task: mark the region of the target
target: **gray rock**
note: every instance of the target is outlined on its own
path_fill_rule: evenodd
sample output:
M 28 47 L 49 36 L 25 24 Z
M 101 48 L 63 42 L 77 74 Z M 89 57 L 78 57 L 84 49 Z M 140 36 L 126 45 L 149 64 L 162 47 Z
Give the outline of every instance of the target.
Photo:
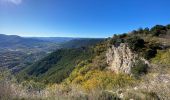
M 106 54 L 107 62 L 109 65 L 108 69 L 109 69 L 115 72 L 116 73 L 122 73 L 131 74 L 131 70 L 133 66 L 134 67 L 136 62 L 138 58 L 138 55 L 132 52 L 130 48 L 129 48 L 127 44 L 123 43 L 121 43 L 120 46 L 116 47 L 114 45 L 110 48 L 108 50 Z

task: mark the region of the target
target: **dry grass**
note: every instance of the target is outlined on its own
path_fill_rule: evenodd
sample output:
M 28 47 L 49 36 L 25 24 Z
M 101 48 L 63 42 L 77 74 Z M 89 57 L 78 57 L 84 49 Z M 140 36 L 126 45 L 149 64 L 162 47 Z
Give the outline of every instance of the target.
M 78 86 L 67 86 L 59 84 L 49 86 L 45 89 L 40 91 L 32 91 L 30 92 L 22 87 L 22 86 L 16 84 L 12 84 L 9 82 L 1 83 L 0 86 L 0 100 L 113 100 L 117 99 L 118 100 L 120 99 L 127 100 L 131 99 L 136 100 L 169 100 L 170 98 L 170 84 L 169 82 L 164 79 L 166 79 L 170 76 L 166 75 L 158 75 L 152 74 L 144 77 L 143 78 L 141 82 L 136 84 L 136 85 L 123 88 L 117 88 L 109 90 L 107 90 L 95 89 L 88 92 L 81 90 L 82 89 Z M 111 98 L 113 99 L 108 99 Z

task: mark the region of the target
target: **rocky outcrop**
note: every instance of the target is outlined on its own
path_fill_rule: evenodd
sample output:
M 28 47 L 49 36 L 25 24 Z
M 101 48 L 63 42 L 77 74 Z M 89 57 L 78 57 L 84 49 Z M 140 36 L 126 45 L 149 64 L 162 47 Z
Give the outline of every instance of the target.
M 123 43 L 122 43 L 117 47 L 114 46 L 114 45 L 110 48 L 108 50 L 106 54 L 107 60 L 108 65 L 109 63 L 109 69 L 115 72 L 116 73 L 122 73 L 131 74 L 131 70 L 133 66 L 134 67 L 136 60 L 137 62 L 138 56 L 138 55 L 133 53 L 130 49 L 127 44 Z

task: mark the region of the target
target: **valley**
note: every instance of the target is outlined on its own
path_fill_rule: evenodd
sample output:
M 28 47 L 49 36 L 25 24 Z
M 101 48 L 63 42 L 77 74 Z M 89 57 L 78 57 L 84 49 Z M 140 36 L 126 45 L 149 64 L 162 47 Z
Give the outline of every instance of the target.
M 62 48 L 73 48 L 77 47 L 78 48 L 82 46 L 76 44 L 77 38 L 79 41 L 79 43 L 85 43 L 81 45 L 83 46 L 86 46 L 94 44 L 99 42 L 103 40 L 104 39 L 84 39 L 78 38 L 54 37 L 49 38 L 39 37 L 32 37 L 28 38 L 18 36 L 10 35 L 6 35 L 0 34 L 0 57 L 1 55 L 0 62 L 0 67 L 2 67 L 10 69 L 15 73 L 39 60 L 46 56 L 52 52 Z M 94 42 L 88 42 L 89 40 Z

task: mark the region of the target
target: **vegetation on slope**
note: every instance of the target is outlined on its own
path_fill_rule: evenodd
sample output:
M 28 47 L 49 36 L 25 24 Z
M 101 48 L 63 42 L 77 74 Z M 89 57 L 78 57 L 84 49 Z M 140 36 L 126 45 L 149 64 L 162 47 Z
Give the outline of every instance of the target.
M 117 99 L 149 99 L 147 100 L 154 99 L 158 100 L 161 99 L 169 99 L 169 84 L 163 81 L 162 77 L 166 79 L 170 82 L 168 75 L 164 75 L 158 71 L 154 72 L 150 71 L 150 70 L 158 67 L 149 67 L 149 72 L 148 71 L 148 67 L 144 63 L 139 61 L 133 69 L 133 73 L 135 73 L 135 77 L 127 75 L 122 73 L 116 74 L 107 69 L 106 56 L 106 52 L 109 47 L 113 45 L 118 46 L 122 43 L 127 43 L 132 50 L 141 57 L 145 58 L 153 64 L 158 64 L 163 69 L 162 65 L 167 67 L 169 64 L 169 42 L 168 42 L 170 34 L 169 29 L 170 31 L 170 25 L 165 26 L 157 25 L 150 29 L 148 28 L 136 30 L 128 34 L 115 35 L 111 38 L 109 38 L 95 46 L 92 46 L 87 48 L 81 47 L 83 48 L 71 49 L 62 49 L 57 51 L 53 53 L 29 67 L 19 74 L 19 77 L 29 80 L 28 83 L 31 80 L 49 83 L 44 91 L 48 92 L 48 97 L 51 97 L 51 99 L 74 99 L 97 100 L 102 98 L 104 100 L 116 98 Z M 136 79 L 136 77 L 141 77 Z M 28 77 L 32 76 L 32 78 Z
M 57 50 L 57 51 L 52 53 L 48 56 L 32 65 L 29 67 L 28 67 L 20 73 L 19 74 L 19 79 L 25 78 L 23 79 L 27 79 L 31 80 L 29 78 L 39 81 L 42 81 L 46 83 L 54 83 L 54 82 L 58 83 L 62 81 L 63 79 L 67 78 L 74 68 L 79 62 L 80 61 L 86 59 L 91 59 L 89 58 L 93 55 L 89 49 L 83 48 L 79 48 L 81 49 L 63 49 Z
M 74 39 L 69 41 L 62 44 L 61 44 L 63 48 L 75 48 L 86 47 L 90 46 L 95 45 L 103 41 L 105 39 L 99 38 L 98 39 L 92 38 L 77 38 L 79 39 Z
M 147 28 L 143 29 L 141 28 L 137 30 L 135 30 L 128 34 L 114 35 L 113 38 L 110 39 L 110 45 L 112 45 L 119 46 L 121 42 L 122 43 L 127 43 L 131 49 L 132 50 L 137 53 L 144 57 L 144 58 L 149 59 L 153 58 L 157 53 L 157 50 L 167 48 L 167 45 L 165 44 L 161 41 L 160 42 L 160 38 L 166 38 L 170 36 L 169 29 L 169 25 L 165 26 L 161 25 L 157 25 L 151 28 L 152 29 Z
M 75 68 L 70 75 L 63 83 L 68 85 L 69 84 L 80 86 L 83 89 L 87 91 L 90 91 L 94 89 L 101 89 L 99 90 L 106 89 L 110 89 L 124 87 L 128 85 L 133 84 L 134 80 L 136 80 L 127 75 L 123 74 L 116 75 L 115 73 L 111 72 L 106 69 L 108 65 L 107 66 L 106 57 L 106 52 L 108 45 L 108 41 L 110 40 L 106 40 L 106 41 L 100 44 L 99 44 L 92 48 L 94 52 L 93 52 L 95 56 L 91 59 L 89 60 L 85 60 L 79 63 Z
M 166 66 L 170 66 L 170 49 L 168 50 L 161 50 L 157 52 L 159 53 L 157 53 L 155 58 L 152 59 L 152 63 L 157 64 L 165 65 Z

